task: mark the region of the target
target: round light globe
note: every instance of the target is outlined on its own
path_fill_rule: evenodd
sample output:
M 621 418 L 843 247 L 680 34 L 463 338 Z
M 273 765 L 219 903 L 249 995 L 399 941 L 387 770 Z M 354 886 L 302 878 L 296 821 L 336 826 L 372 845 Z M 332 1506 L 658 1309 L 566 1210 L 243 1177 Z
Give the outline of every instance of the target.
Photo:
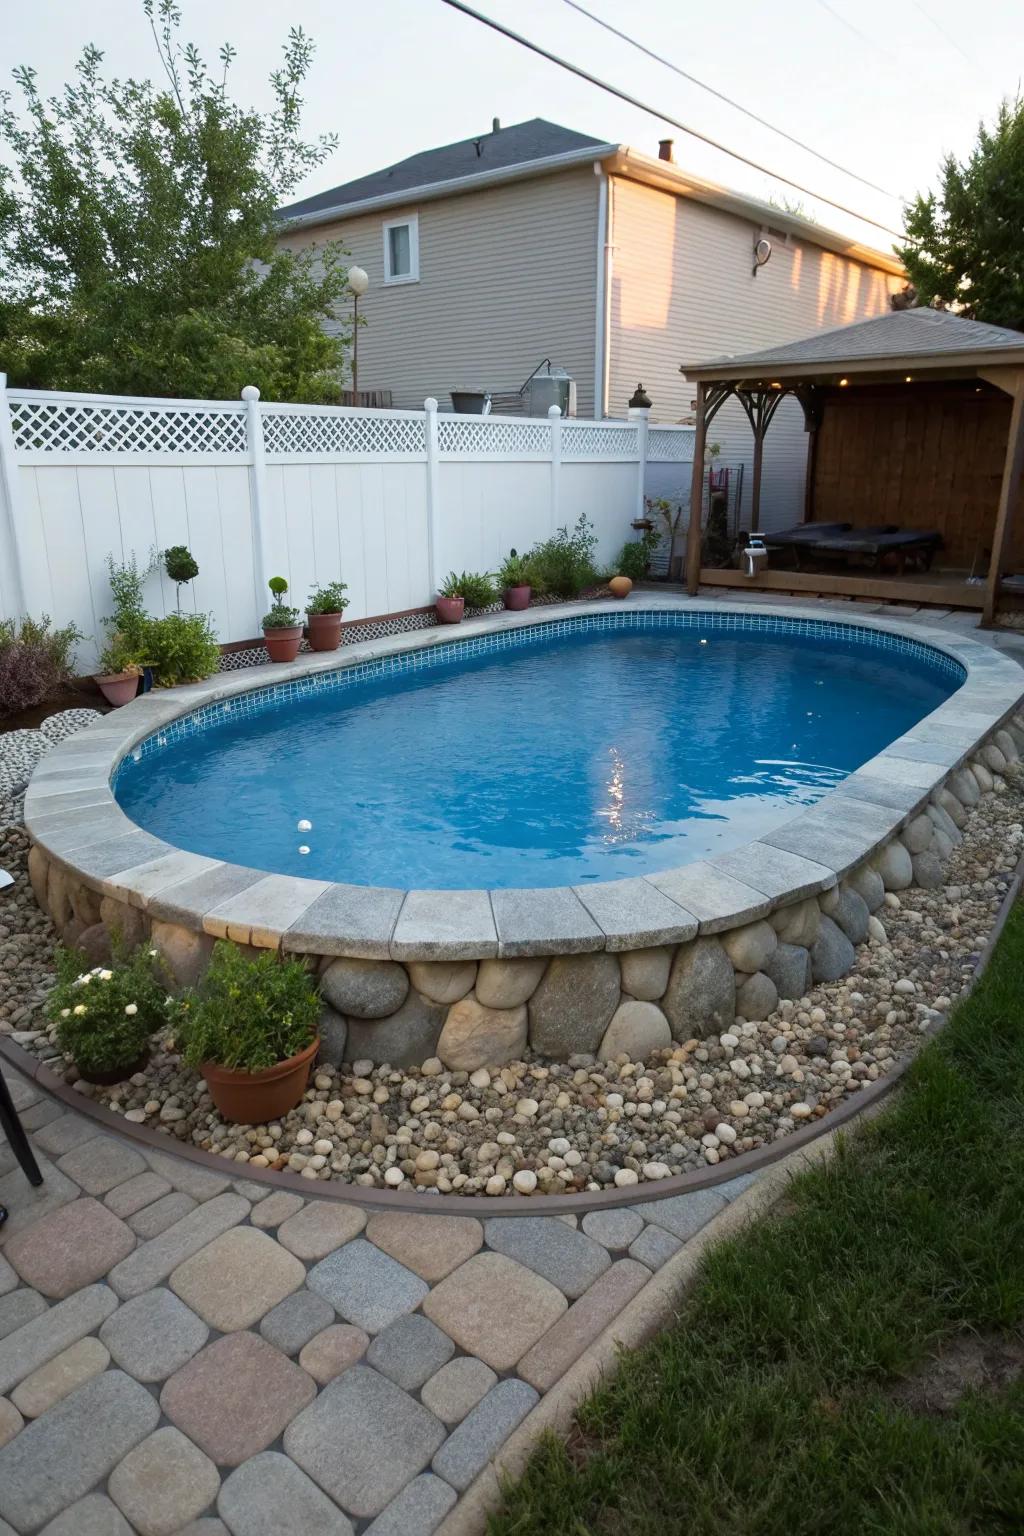
M 349 269 L 347 279 L 349 289 L 358 297 L 364 295 L 369 285 L 369 277 L 365 270 L 358 266 L 354 266 Z

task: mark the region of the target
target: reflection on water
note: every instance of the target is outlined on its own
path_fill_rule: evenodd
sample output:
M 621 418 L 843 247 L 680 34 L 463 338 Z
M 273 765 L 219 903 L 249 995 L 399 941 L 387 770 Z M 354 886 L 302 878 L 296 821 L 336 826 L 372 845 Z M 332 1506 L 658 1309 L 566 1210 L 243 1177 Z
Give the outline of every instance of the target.
M 577 884 L 657 871 L 727 849 L 773 828 L 816 799 L 946 698 L 954 686 L 947 675 L 913 658 L 846 642 L 746 632 L 675 630 L 572 636 L 446 668 L 368 682 L 247 719 L 238 717 L 127 768 L 117 790 L 128 814 L 169 841 L 222 859 L 311 877 L 408 888 Z

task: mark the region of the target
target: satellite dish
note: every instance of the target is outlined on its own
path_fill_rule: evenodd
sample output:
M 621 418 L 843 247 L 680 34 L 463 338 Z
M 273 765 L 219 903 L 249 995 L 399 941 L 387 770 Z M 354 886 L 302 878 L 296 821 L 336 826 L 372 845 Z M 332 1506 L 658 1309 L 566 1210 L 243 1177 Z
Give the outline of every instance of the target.
M 755 276 L 760 267 L 764 266 L 770 258 L 773 249 L 771 241 L 765 237 L 760 237 L 754 245 L 754 266 L 752 270 Z

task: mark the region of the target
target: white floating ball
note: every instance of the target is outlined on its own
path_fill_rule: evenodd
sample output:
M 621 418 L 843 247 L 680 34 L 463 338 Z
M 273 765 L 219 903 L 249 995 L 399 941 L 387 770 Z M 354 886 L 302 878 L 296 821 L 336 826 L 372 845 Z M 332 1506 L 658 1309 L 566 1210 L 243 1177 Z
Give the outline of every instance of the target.
M 300 855 L 308 855 L 311 851 L 309 845 L 299 845 L 298 851 Z
M 300 819 L 297 824 L 297 830 L 304 832 L 312 830 L 312 822 L 307 819 Z

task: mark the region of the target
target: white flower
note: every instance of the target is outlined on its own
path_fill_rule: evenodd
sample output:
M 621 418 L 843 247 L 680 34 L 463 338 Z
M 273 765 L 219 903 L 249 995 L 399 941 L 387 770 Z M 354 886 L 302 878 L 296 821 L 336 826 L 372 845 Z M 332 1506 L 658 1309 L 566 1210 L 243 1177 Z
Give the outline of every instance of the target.
M 85 973 L 76 978 L 76 985 L 87 985 L 92 979 L 90 973 Z
M 101 965 L 93 968 L 90 974 L 94 976 L 101 974 L 102 969 Z
M 154 958 L 158 957 L 158 952 L 156 948 L 152 948 L 148 951 L 149 957 Z
M 135 1016 L 138 1012 L 138 1008 L 136 1004 L 130 1003 L 124 1009 L 126 1015 L 131 1016 Z
M 65 1008 L 60 1011 L 60 1018 L 66 1018 L 70 1016 L 71 1011 L 69 1008 Z
M 81 1016 L 86 1014 L 87 1010 L 85 1006 L 80 1004 L 73 1009 L 73 1013 L 77 1016 Z
M 113 978 L 113 972 L 107 968 L 99 972 L 100 979 L 107 982 Z

